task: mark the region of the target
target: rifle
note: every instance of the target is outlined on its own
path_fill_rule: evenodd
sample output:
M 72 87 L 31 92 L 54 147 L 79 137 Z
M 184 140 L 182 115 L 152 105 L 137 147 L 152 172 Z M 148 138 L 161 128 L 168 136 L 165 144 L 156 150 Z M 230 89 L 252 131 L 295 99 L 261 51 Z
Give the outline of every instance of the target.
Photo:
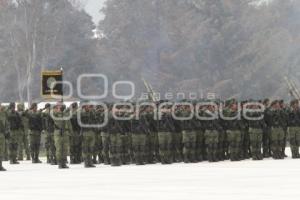
M 292 81 L 288 79 L 289 78 L 285 76 L 284 78 L 287 84 L 289 91 L 289 92 L 293 98 L 294 97 L 296 99 L 300 99 L 300 95 L 299 91 L 296 87 L 295 83 Z
M 157 99 L 156 99 L 154 90 L 153 89 L 151 85 L 147 83 L 147 82 L 143 77 L 142 80 L 146 89 L 147 89 L 148 94 L 149 98 L 152 102 L 156 102 L 159 100 Z

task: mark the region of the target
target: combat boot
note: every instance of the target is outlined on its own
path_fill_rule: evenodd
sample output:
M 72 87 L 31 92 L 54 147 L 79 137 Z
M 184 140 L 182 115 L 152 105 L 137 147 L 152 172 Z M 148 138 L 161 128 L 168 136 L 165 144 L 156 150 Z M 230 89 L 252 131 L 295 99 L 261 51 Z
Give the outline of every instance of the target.
M 26 159 L 27 161 L 31 160 L 31 158 L 29 154 L 26 155 Z
M 10 164 L 14 165 L 15 164 L 20 164 L 18 161 L 14 160 L 10 160 Z
M 84 167 L 87 168 L 92 168 L 96 167 L 96 166 L 92 164 L 92 160 L 88 159 L 87 158 L 84 162 Z
M 49 155 L 48 154 L 46 163 L 49 164 L 51 163 L 51 160 Z
M 65 164 L 67 163 L 62 162 L 64 163 L 60 163 L 58 167 L 60 169 L 68 169 L 69 167 Z
M 1 160 L 0 163 L 0 171 L 5 171 L 7 170 L 3 167 L 2 162 Z

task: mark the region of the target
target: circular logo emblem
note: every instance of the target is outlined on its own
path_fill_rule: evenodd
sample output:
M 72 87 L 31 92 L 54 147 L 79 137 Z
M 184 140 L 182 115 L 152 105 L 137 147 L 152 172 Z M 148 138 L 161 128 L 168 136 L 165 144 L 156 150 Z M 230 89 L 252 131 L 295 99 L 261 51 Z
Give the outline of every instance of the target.
M 48 78 L 47 82 L 47 86 L 51 89 L 52 89 L 56 86 L 55 85 L 54 83 L 56 82 L 56 79 L 53 77 L 49 77 L 51 78 Z

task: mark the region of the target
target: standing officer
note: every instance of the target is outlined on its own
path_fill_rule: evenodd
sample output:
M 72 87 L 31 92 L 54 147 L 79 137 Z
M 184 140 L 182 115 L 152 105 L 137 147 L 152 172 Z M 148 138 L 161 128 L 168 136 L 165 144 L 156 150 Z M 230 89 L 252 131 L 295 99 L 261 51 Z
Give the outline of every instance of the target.
M 81 122 L 83 126 L 81 128 L 81 133 L 83 137 L 83 141 L 82 145 L 83 151 L 84 166 L 87 168 L 95 167 L 95 166 L 92 161 L 93 149 L 95 145 L 95 133 L 94 128 L 90 127 L 83 127 L 85 126 L 89 126 L 94 123 L 95 119 L 95 117 L 93 111 L 92 112 L 93 107 L 89 105 L 84 105 L 80 111 L 81 118 Z
M 21 103 L 17 105 L 17 110 L 21 118 L 22 123 L 20 136 L 19 139 L 19 147 L 18 156 L 18 160 L 23 160 L 23 151 L 25 148 L 26 158 L 28 160 L 30 160 L 30 153 L 28 141 L 28 119 L 26 115 L 27 115 L 27 111 L 25 111 L 25 107 L 24 103 Z
M 7 124 L 6 117 L 7 117 L 5 112 L 4 111 L 4 107 L 0 105 L 0 171 L 6 171 L 6 169 L 2 166 L 2 162 L 4 158 L 5 143 L 5 139 L 7 132 L 6 128 Z
M 46 137 L 46 142 L 45 140 L 47 159 L 47 163 L 52 163 L 50 164 L 55 165 L 57 164 L 56 155 L 56 150 L 54 142 L 54 122 L 51 116 L 51 106 L 50 104 L 46 104 L 45 106 L 45 110 L 42 114 L 43 120 L 43 130 L 45 131 Z
M 271 129 L 271 145 L 272 157 L 275 159 L 284 159 L 284 155 L 282 153 L 282 149 L 285 143 L 284 139 L 285 135 L 285 130 L 287 122 L 286 120 L 286 116 L 283 110 L 281 109 L 280 104 L 278 100 L 275 100 L 271 105 L 271 109 L 269 115 L 270 115 Z
M 41 163 L 41 161 L 39 160 L 39 156 L 41 137 L 41 133 L 43 129 L 43 124 L 42 115 L 40 111 L 38 111 L 38 108 L 36 103 L 33 103 L 30 108 L 30 110 L 28 114 L 29 122 L 29 138 L 30 150 L 32 159 L 32 163 Z
M 173 162 L 172 151 L 172 135 L 171 135 L 175 130 L 174 126 L 174 122 L 171 113 L 171 106 L 167 105 L 163 105 L 161 111 L 161 116 L 157 121 L 158 140 L 159 144 L 159 152 L 162 165 L 163 164 L 170 164 Z
M 69 140 L 70 148 L 70 163 L 73 164 L 80 164 L 82 161 L 82 141 L 81 128 L 78 123 L 77 115 L 78 109 L 78 105 L 77 103 L 73 103 L 71 106 L 70 111 L 72 115 L 71 119 L 70 120 L 72 127 L 72 131 L 70 134 Z
M 21 118 L 18 112 L 16 112 L 15 107 L 15 103 L 10 103 L 7 113 L 8 126 L 9 132 L 9 141 L 8 139 L 9 144 L 8 149 L 9 147 L 9 156 L 10 164 L 19 164 L 19 162 L 17 160 L 18 144 L 18 140 L 20 136 L 21 132 L 22 125 Z
M 55 127 L 54 134 L 54 138 L 56 153 L 56 157 L 58 164 L 59 169 L 65 169 L 69 168 L 67 165 L 68 139 L 68 133 L 72 132 L 71 128 L 71 124 L 69 119 L 68 118 L 68 114 L 65 110 L 65 106 L 60 102 L 55 106 L 55 108 L 53 112 L 53 118 Z
M 291 102 L 291 108 L 288 115 L 288 135 L 289 141 L 291 146 L 292 158 L 297 159 L 295 158 L 300 158 L 299 152 L 300 138 L 300 117 L 299 100 L 294 100 L 292 101 Z

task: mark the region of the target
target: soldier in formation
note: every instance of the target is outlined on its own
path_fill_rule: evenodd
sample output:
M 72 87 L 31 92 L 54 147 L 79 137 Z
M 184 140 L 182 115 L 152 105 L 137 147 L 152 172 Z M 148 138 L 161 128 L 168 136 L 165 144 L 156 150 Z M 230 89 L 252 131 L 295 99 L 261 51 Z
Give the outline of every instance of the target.
M 6 108 L 1 105 L 0 114 L 0 170 L 5 170 L 2 166 L 2 162 L 5 158 L 5 144 L 8 144 L 8 156 L 11 164 L 19 164 L 18 160 L 23 160 L 23 154 L 25 149 L 26 160 L 31 158 L 33 163 L 41 163 L 39 158 L 41 139 L 41 134 L 45 135 L 47 163 L 57 165 L 61 170 L 69 167 L 67 157 L 70 156 L 70 164 L 77 164 L 84 163 L 84 167 L 89 168 L 102 163 L 106 165 L 117 166 L 132 164 L 140 165 L 157 163 L 168 164 L 181 162 L 194 163 L 205 161 L 216 162 L 225 160 L 238 161 L 250 158 L 254 160 L 260 160 L 271 156 L 275 159 L 284 159 L 285 153 L 286 141 L 289 141 L 293 158 L 300 158 L 299 150 L 300 142 L 300 117 L 299 100 L 293 100 L 288 107 L 280 100 L 276 100 L 270 103 L 270 100 L 256 101 L 257 105 L 251 103 L 247 108 L 247 102 L 240 103 L 233 99 L 225 102 L 215 101 L 206 101 L 198 107 L 197 102 L 185 101 L 191 104 L 179 104 L 163 101 L 156 104 L 150 103 L 134 106 L 107 104 L 108 110 L 105 110 L 103 106 L 90 104 L 86 102 L 81 105 L 74 103 L 68 108 L 61 102 L 54 105 L 47 104 L 42 110 L 38 110 L 37 104 L 33 103 L 27 111 L 22 103 L 18 105 L 16 110 L 16 103 L 12 103 Z M 252 109 L 252 112 L 245 113 L 245 109 Z M 160 109 L 160 113 L 156 110 L 155 106 Z M 263 110 L 260 105 L 264 105 Z

